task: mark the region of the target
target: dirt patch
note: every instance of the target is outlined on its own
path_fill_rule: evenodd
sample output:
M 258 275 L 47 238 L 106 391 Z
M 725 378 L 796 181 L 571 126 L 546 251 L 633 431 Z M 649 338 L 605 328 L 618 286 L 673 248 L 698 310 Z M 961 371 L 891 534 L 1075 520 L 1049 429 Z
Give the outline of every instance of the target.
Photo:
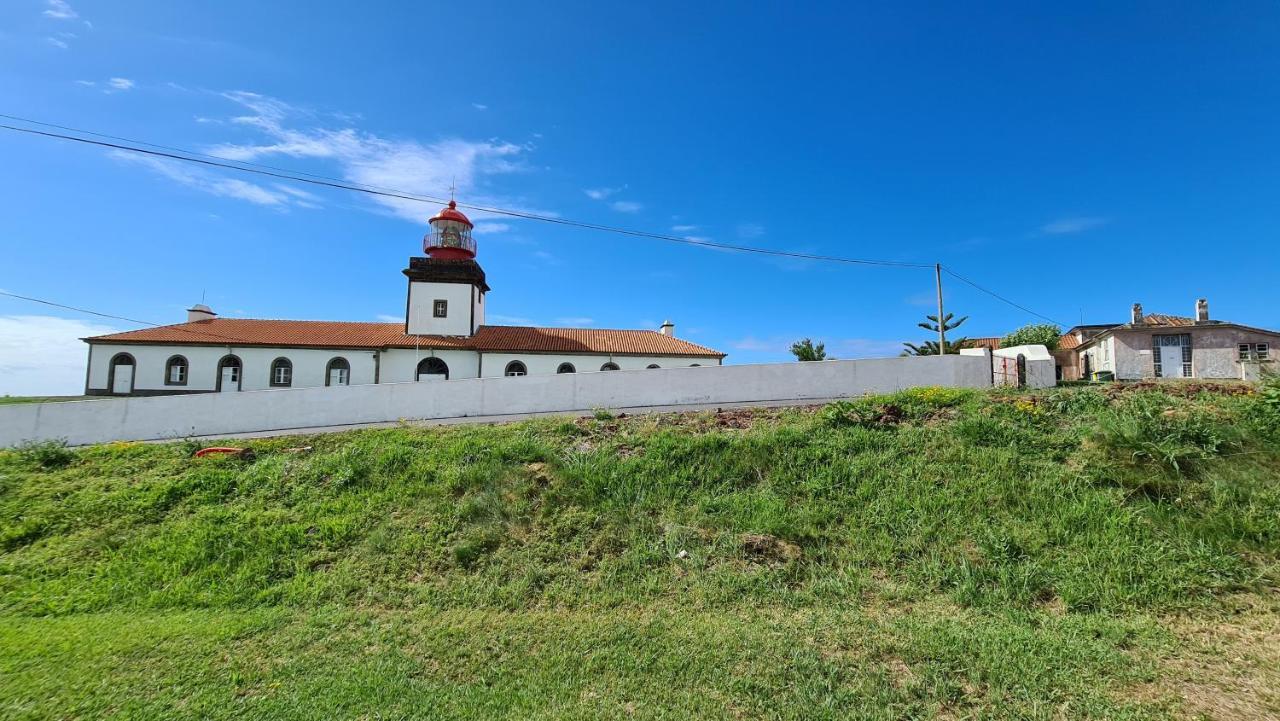
M 1103 387 L 1103 392 L 1112 398 L 1131 393 L 1143 391 L 1160 391 L 1173 396 L 1188 398 L 1204 393 L 1234 396 L 1253 394 L 1255 390 L 1252 385 L 1244 382 L 1227 380 L 1217 381 L 1204 380 L 1196 381 L 1144 381 L 1109 384 Z
M 1166 627 L 1178 641 L 1160 660 L 1159 681 L 1134 687 L 1129 695 L 1136 700 L 1157 703 L 1173 703 L 1182 718 L 1222 721 L 1253 721 L 1259 719 L 1280 719 L 1280 594 L 1273 592 L 1270 596 L 1236 599 L 1227 614 L 1210 618 L 1177 617 L 1166 620 Z
M 803 552 L 799 545 L 767 534 L 744 534 L 741 539 L 743 551 L 749 559 L 757 562 L 774 563 L 786 563 L 798 560 L 802 557 Z

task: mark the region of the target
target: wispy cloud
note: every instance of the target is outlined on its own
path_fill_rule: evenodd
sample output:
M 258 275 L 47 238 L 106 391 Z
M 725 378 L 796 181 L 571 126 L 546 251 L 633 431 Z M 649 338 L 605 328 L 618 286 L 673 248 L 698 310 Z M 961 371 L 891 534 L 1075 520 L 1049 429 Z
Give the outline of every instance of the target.
M 590 198 L 597 200 L 604 200 L 625 189 L 626 185 L 614 188 L 607 187 L 588 189 L 582 191 Z
M 555 320 L 556 325 L 569 326 L 588 326 L 594 324 L 594 319 L 590 317 L 562 317 Z
M 128 78 L 112 77 L 100 83 L 96 81 L 86 80 L 76 80 L 75 84 L 87 87 L 101 88 L 102 93 L 110 94 L 118 92 L 125 92 L 133 89 L 137 86 L 134 81 Z
M 762 225 L 755 223 L 740 223 L 736 229 L 738 237 L 748 239 L 759 238 L 765 234 L 765 229 Z
M 936 294 L 924 292 L 911 295 L 904 299 L 904 302 L 909 305 L 920 307 L 936 308 L 937 298 Z
M 507 223 L 489 222 L 482 222 L 474 224 L 473 233 L 477 235 L 497 234 L 506 232 L 510 230 L 511 226 Z
M 414 140 L 388 139 L 350 127 L 335 129 L 307 124 L 315 115 L 278 99 L 247 91 L 223 92 L 222 96 L 250 112 L 230 119 L 230 123 L 259 131 L 267 142 L 217 144 L 208 149 L 210 153 L 229 160 L 252 161 L 273 156 L 329 161 L 338 165 L 342 177 L 349 182 L 413 194 L 438 196 L 453 184 L 459 194 L 478 204 L 522 208 L 517 199 L 495 197 L 484 192 L 483 187 L 494 176 L 527 170 L 521 159 L 525 147 L 497 140 L 474 141 L 451 137 L 427 144 Z M 402 198 L 376 196 L 373 201 L 401 218 L 421 223 L 431 210 L 424 203 Z M 489 224 L 488 232 L 499 232 L 510 227 L 503 223 Z M 490 216 L 482 212 L 467 211 L 473 220 Z M 541 214 L 556 215 L 548 210 L 533 210 Z
M 319 208 L 318 198 L 310 193 L 281 184 L 274 184 L 271 188 L 237 179 L 219 176 L 172 160 L 147 156 L 141 156 L 121 151 L 110 151 L 109 156 L 119 161 L 144 166 L 170 180 L 189 187 L 217 196 L 238 199 L 258 205 L 283 209 L 292 206 Z
M 828 352 L 840 358 L 849 359 L 890 357 L 899 355 L 903 347 L 901 341 L 895 340 L 860 338 L 839 339 L 827 346 Z
M 45 39 L 49 44 L 55 47 L 62 49 L 66 49 L 69 47 L 68 43 L 61 39 L 51 36 L 50 36 Z
M 48 8 L 43 11 L 43 16 L 60 20 L 72 20 L 78 18 L 79 14 L 64 0 L 47 0 Z
M 377 321 L 389 323 L 396 322 L 402 323 L 405 319 L 404 316 L 400 316 L 388 314 L 377 314 L 375 317 Z
M 486 321 L 491 321 L 494 323 L 504 325 L 519 325 L 526 326 L 537 325 L 534 321 L 529 318 L 496 314 L 486 314 Z
M 689 233 L 698 230 L 700 226 L 694 225 L 672 225 L 671 230 L 676 233 Z
M 774 352 L 785 351 L 789 346 L 789 342 L 779 338 L 762 339 L 752 335 L 750 335 L 730 343 L 731 347 L 736 350 L 755 352 Z
M 0 395 L 76 395 L 83 392 L 87 354 L 86 346 L 79 338 L 116 332 L 116 328 L 96 323 L 48 316 L 12 315 L 0 317 Z
M 812 338 L 815 343 L 824 342 L 829 357 L 847 359 L 885 357 L 896 356 L 902 348 L 901 342 L 896 340 L 861 338 L 852 338 L 828 340 L 798 332 L 785 336 L 772 336 L 763 338 L 750 335 L 730 343 L 731 348 L 742 352 L 765 354 L 777 359 L 790 358 L 790 348 L 793 342 L 807 336 Z
M 483 111 L 488 109 L 488 105 L 479 103 L 472 103 L 472 107 L 478 110 Z
M 643 209 L 643 204 L 633 201 L 618 200 L 610 204 L 611 208 L 616 211 L 626 213 L 636 213 Z
M 1068 217 L 1055 220 L 1041 226 L 1040 233 L 1050 235 L 1060 235 L 1081 233 L 1101 227 L 1108 223 L 1110 219 L 1099 217 Z

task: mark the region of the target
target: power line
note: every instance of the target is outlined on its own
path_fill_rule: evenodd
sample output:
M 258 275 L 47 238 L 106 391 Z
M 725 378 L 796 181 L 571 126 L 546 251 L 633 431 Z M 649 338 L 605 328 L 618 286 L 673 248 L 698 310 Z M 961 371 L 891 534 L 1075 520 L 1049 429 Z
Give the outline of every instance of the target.
M 0 124 L 0 129 L 97 146 L 123 151 L 226 169 L 326 187 L 430 204 L 446 204 L 448 200 L 431 196 L 410 194 L 406 192 L 381 190 L 323 178 L 322 176 L 304 177 L 293 172 L 271 169 L 267 166 L 247 167 L 220 160 L 212 160 L 213 156 L 197 157 L 187 151 L 170 152 L 34 129 Z M 456 203 L 461 207 L 491 214 L 637 237 L 718 249 L 799 259 L 862 265 L 913 268 L 932 268 L 929 264 L 884 260 L 859 259 L 828 255 L 795 252 L 716 242 L 567 219 L 514 210 L 464 203 Z
M 169 327 L 173 330 L 191 334 L 231 341 L 239 343 L 238 339 L 210 332 L 181 327 L 181 324 L 159 324 L 118 315 L 110 314 L 42 299 L 0 290 L 0 295 L 12 298 L 36 303 L 104 318 L 123 321 L 134 324 L 152 327 Z
M 390 192 L 400 192 L 393 189 L 370 184 L 345 181 L 328 176 L 265 164 L 230 159 L 214 155 L 189 150 L 182 148 L 93 131 L 17 116 L 0 113 L 0 118 L 102 138 L 180 153 L 186 155 L 230 163 L 240 166 L 255 167 L 280 172 L 306 176 L 338 183 L 347 183 L 357 187 Z
M 110 319 L 119 320 L 140 325 L 153 326 L 160 326 L 158 324 L 117 315 L 109 314 L 69 305 L 59 303 L 0 290 L 0 295 L 59 308 Z
M 116 143 L 2 124 L 0 129 L 97 146 L 180 161 L 360 193 L 430 204 L 443 204 L 447 202 L 442 198 L 347 182 L 305 172 L 245 162 L 229 162 L 225 159 L 179 148 L 130 139 L 1 113 L 0 117 L 56 129 L 120 141 Z M 737 245 L 670 235 L 555 217 L 522 211 L 458 202 L 461 207 L 491 214 L 636 237 L 710 248 L 797 259 L 875 266 L 929 269 L 935 265 L 900 261 L 861 259 Z M 955 272 L 946 266 L 940 266 L 945 272 L 980 291 L 1033 316 L 1061 325 L 1065 325 L 1000 295 Z M 79 309 L 70 309 L 151 326 L 155 324 Z M 149 150 L 136 145 L 143 145 L 160 150 Z M 49 305 L 63 307 L 56 303 L 44 302 Z
M 980 291 L 989 295 L 1011 306 L 1021 310 L 1029 314 L 1048 321 L 1062 327 L 1069 327 L 1069 326 L 1032 310 L 994 292 L 955 272 L 946 266 L 941 266 L 943 271 Z

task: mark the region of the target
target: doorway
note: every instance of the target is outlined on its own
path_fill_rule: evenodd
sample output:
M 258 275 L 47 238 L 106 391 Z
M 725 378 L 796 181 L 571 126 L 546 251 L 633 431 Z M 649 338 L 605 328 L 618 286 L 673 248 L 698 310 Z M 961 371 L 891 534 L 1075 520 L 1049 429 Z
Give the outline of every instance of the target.
M 1190 334 L 1179 334 L 1177 335 L 1160 335 L 1154 336 L 1154 349 L 1155 373 L 1156 377 L 1169 378 L 1190 377 L 1191 355 Z
M 218 367 L 217 392 L 236 392 L 241 390 L 242 380 L 242 365 L 240 359 L 235 356 L 226 356 L 219 363 Z
M 135 362 L 133 357 L 126 353 L 121 353 L 112 358 L 110 366 L 110 380 L 109 385 L 111 393 L 115 395 L 128 395 L 133 392 L 135 369 Z

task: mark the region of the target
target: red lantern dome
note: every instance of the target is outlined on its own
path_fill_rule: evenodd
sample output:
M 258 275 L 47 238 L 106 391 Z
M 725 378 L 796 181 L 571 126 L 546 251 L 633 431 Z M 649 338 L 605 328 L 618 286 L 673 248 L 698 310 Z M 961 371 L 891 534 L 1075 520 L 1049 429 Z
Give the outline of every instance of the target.
M 428 220 L 431 228 L 424 238 L 423 245 L 424 251 L 431 257 L 437 259 L 474 259 L 476 255 L 476 247 L 472 236 L 473 224 L 463 213 L 457 210 L 457 203 L 451 199 L 447 207 Z

